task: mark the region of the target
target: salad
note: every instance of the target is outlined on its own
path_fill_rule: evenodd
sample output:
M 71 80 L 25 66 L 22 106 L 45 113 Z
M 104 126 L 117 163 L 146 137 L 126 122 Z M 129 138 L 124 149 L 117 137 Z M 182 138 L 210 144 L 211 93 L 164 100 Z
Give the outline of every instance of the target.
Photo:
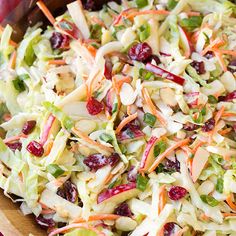
M 1 29 L 0 53 L 0 185 L 6 196 L 17 202 L 21 202 L 20 208 L 24 215 L 34 214 L 38 224 L 47 230 L 49 236 L 59 235 L 72 236 L 113 236 L 200 235 L 211 236 L 236 235 L 236 79 L 236 4 L 225 0 L 156 0 L 110 1 L 103 5 L 93 0 L 83 1 L 77 0 L 68 5 L 66 13 L 55 18 L 41 0 L 36 3 L 51 23 L 44 31 L 40 22 L 27 30 L 23 39 L 18 44 L 11 40 L 12 28 L 8 25 Z

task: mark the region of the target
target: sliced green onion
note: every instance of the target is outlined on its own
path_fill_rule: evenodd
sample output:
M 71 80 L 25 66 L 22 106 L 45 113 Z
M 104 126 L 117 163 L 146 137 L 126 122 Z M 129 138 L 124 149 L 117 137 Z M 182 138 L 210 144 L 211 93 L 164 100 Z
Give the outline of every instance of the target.
M 142 79 L 144 80 L 148 80 L 154 77 L 154 74 L 153 73 L 146 70 L 142 68 L 139 69 L 139 74 Z
M 153 115 L 149 113 L 145 113 L 144 116 L 143 121 L 148 125 L 152 127 L 153 127 L 156 121 L 156 117 Z
M 203 202 L 208 204 L 209 205 L 213 207 L 218 205 L 219 203 L 220 202 L 213 197 L 209 195 L 201 195 L 200 197 Z
M 138 173 L 137 180 L 136 184 L 138 189 L 142 191 L 145 191 L 146 188 L 148 183 L 148 178 L 144 176 L 143 177 L 140 173 L 139 175 Z
M 138 33 L 140 41 L 142 42 L 146 40 L 150 35 L 151 33 L 151 29 L 149 24 L 145 24 L 143 25 L 138 29 Z
M 160 154 L 164 152 L 167 148 L 167 146 L 166 142 L 165 142 L 162 140 L 158 142 L 154 147 L 154 148 L 153 152 L 155 157 L 159 156 Z
M 170 10 L 174 9 L 178 2 L 174 0 L 168 0 L 167 7 L 168 10 Z
M 217 181 L 216 187 L 216 191 L 220 192 L 218 193 L 223 193 L 224 180 L 222 178 L 218 178 Z
M 51 174 L 56 178 L 63 174 L 64 172 L 64 170 L 60 168 L 57 164 L 51 164 L 47 166 L 47 171 Z
M 99 138 L 103 141 L 107 143 L 112 142 L 113 139 L 111 135 L 104 133 L 100 135 Z
M 165 171 L 164 166 L 161 162 L 156 169 L 155 168 L 155 172 L 158 173 L 156 174 L 161 173 Z
M 148 0 L 135 0 L 135 2 L 138 8 L 142 8 L 148 5 Z
M 185 28 L 189 31 L 192 31 L 197 28 L 201 26 L 202 22 L 202 17 L 200 16 L 190 16 L 192 17 L 181 19 L 180 21 L 180 25 Z
M 208 98 L 209 103 L 212 104 L 216 104 L 218 101 L 216 97 L 212 95 L 209 95 Z
M 20 93 L 26 90 L 25 83 L 21 80 L 19 76 L 16 78 L 17 79 L 12 80 L 13 85 L 16 90 Z
M 102 34 L 102 28 L 99 24 L 95 24 L 91 26 L 90 33 L 91 31 L 90 36 L 90 38 L 93 39 L 99 39 L 100 41 Z

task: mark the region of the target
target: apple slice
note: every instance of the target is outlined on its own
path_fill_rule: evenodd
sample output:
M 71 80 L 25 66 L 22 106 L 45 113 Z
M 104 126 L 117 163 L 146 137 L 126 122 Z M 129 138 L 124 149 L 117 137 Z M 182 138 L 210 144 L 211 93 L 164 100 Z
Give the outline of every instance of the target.
M 196 152 L 193 159 L 191 173 L 193 182 L 197 182 L 196 181 L 199 177 L 207 162 L 210 155 L 208 151 L 201 147 L 199 147 Z
M 184 54 L 186 58 L 189 58 L 191 54 L 191 50 L 190 43 L 185 31 L 179 26 L 178 27 L 180 35 L 180 44 L 183 49 L 185 53 Z
M 147 63 L 145 67 L 146 69 L 147 70 L 157 75 L 158 76 L 163 77 L 161 78 L 166 79 L 176 83 L 180 85 L 183 85 L 185 81 L 185 79 L 177 75 L 173 74 L 172 73 L 165 70 L 157 66 L 150 64 L 152 63 Z
M 156 136 L 152 136 L 149 140 L 144 151 L 141 161 L 139 171 L 142 172 L 143 172 L 147 171 L 154 162 L 154 148 L 156 143 L 158 139 Z
M 129 199 L 134 197 L 140 192 L 136 187 L 136 183 L 132 182 L 133 183 L 123 184 L 118 186 L 111 189 L 108 189 L 98 195 L 97 202 L 98 204 L 103 203 L 108 203 L 106 202 L 117 204 L 121 203 Z
M 198 92 L 190 92 L 192 93 L 187 93 L 185 96 L 186 101 L 188 105 L 192 108 L 196 107 L 198 105 L 198 101 L 200 93 Z

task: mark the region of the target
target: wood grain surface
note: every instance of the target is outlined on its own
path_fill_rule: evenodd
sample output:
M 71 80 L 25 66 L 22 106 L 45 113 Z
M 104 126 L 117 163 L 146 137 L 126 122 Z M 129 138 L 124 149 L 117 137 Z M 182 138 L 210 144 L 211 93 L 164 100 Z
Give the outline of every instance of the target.
M 19 208 L 19 204 L 13 202 L 5 196 L 4 195 L 2 191 L 0 191 L 0 232 L 5 236 L 27 236 L 30 234 L 36 236 L 45 236 L 47 235 L 45 231 L 40 229 L 38 225 L 34 222 L 33 216 L 25 216 L 20 212 Z

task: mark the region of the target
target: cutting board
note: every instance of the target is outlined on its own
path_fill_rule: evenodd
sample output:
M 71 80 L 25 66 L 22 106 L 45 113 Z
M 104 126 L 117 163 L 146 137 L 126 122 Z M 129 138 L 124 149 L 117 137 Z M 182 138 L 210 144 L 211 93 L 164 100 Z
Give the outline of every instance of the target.
M 45 236 L 47 235 L 45 231 L 39 228 L 39 227 L 35 222 L 33 218 L 33 216 L 29 215 L 30 216 L 25 216 L 20 212 L 19 208 L 19 204 L 15 203 L 14 203 L 3 194 L 2 189 L 0 192 L 0 232 L 5 236 L 28 236 L 30 233 L 35 236 Z

